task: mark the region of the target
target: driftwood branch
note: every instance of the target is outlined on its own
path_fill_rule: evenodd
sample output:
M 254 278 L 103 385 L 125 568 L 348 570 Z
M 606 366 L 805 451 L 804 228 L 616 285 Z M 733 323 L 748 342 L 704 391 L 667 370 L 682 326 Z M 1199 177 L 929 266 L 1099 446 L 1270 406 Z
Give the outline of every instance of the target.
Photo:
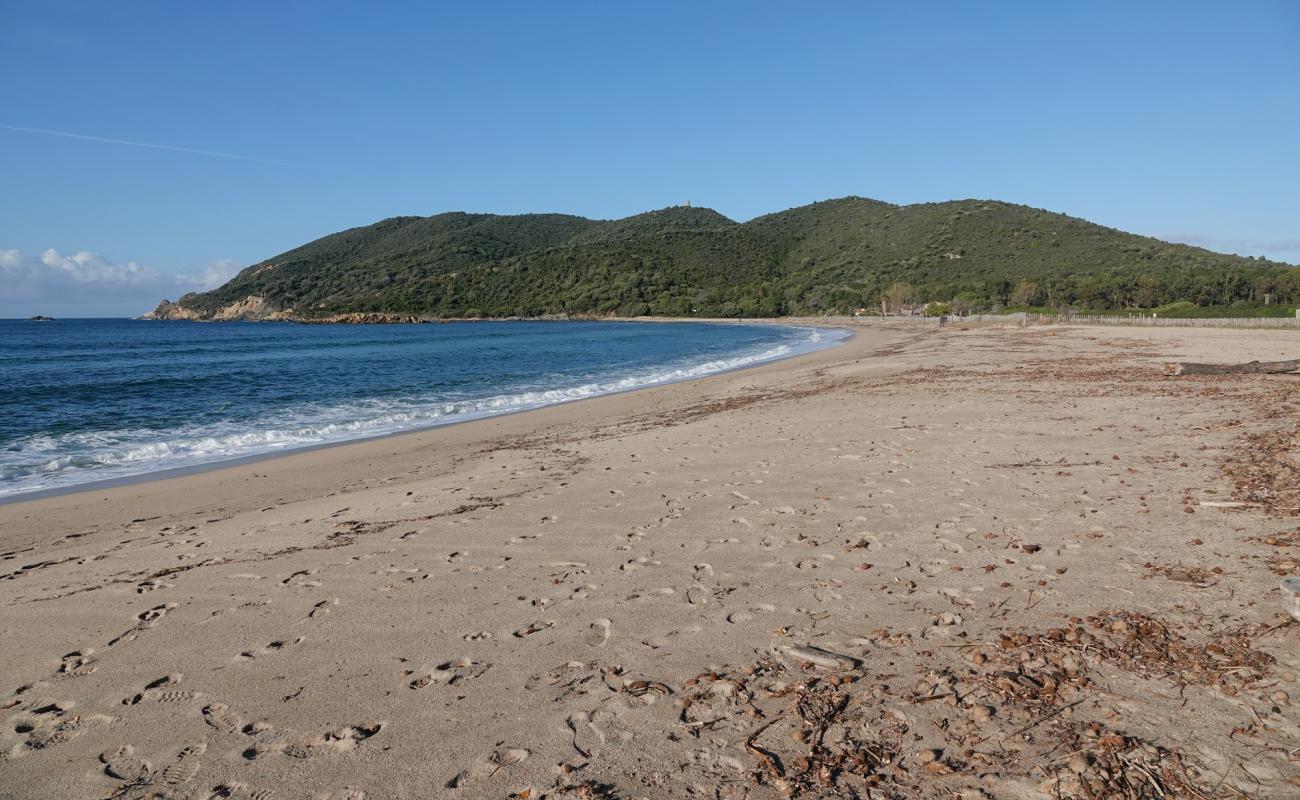
M 1177 362 L 1172 362 L 1164 364 L 1164 375 L 1175 376 L 1191 374 L 1274 374 L 1300 372 L 1300 359 L 1269 362 L 1254 361 L 1240 364 L 1216 364 Z

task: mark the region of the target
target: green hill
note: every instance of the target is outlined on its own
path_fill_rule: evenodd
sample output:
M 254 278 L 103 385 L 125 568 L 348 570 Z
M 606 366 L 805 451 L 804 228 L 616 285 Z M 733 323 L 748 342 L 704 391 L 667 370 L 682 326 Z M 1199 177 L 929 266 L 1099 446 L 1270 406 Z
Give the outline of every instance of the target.
M 907 283 L 913 301 L 953 301 L 975 310 L 1012 305 L 1099 308 L 1148 308 L 1184 301 L 1205 307 L 1260 302 L 1267 293 L 1276 304 L 1300 304 L 1300 269 L 1284 264 L 1223 254 L 1127 233 L 1056 213 L 995 201 L 969 200 L 902 206 L 851 197 L 812 204 L 738 223 L 708 208 L 674 207 L 607 222 L 556 214 L 501 215 L 449 213 L 428 217 L 399 217 L 333 234 L 247 268 L 221 288 L 161 305 L 154 315 L 165 318 L 322 318 L 342 314 L 384 313 L 430 317 L 576 315 L 768 316 L 848 312 L 857 307 L 876 307 L 888 286 Z

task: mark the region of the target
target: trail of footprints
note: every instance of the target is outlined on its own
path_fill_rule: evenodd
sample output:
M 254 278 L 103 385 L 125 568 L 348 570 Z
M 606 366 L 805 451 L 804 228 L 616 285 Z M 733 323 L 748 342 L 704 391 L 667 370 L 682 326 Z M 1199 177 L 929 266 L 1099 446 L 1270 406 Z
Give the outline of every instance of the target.
M 322 734 L 305 734 L 290 730 L 278 730 L 265 723 L 247 721 L 223 703 L 211 703 L 201 710 L 205 722 L 220 733 L 228 735 L 242 734 L 252 741 L 242 752 L 243 758 L 252 761 L 276 752 L 294 758 L 311 758 L 316 756 L 354 751 L 383 728 L 383 723 L 364 724 L 334 728 Z
M 82 648 L 70 652 L 63 656 L 48 678 L 56 681 L 84 677 L 95 672 L 98 667 L 98 658 L 94 648 Z M 134 640 L 140 633 L 153 627 L 167 614 L 176 607 L 176 603 L 165 603 L 150 608 L 136 615 L 134 625 L 119 635 L 108 641 L 105 647 L 110 648 L 120 643 Z M 46 685 L 46 681 L 42 680 L 19 688 L 15 693 L 15 698 L 7 706 L 11 708 L 20 704 L 20 696 L 38 687 Z
M 204 693 L 179 690 L 180 675 L 171 675 L 155 680 L 121 702 L 128 706 L 143 703 L 206 702 L 200 713 L 204 722 L 220 736 L 241 737 L 243 758 L 252 761 L 276 754 L 291 758 L 307 758 L 353 751 L 382 730 L 382 724 L 344 726 L 314 735 L 275 729 L 262 722 L 249 722 L 222 703 L 212 702 Z M 154 782 L 181 788 L 197 776 L 209 744 L 200 742 L 184 746 L 160 772 L 126 744 L 100 754 L 104 773 L 131 788 L 147 786 Z M 545 676 L 533 676 L 527 689 L 546 687 L 559 698 L 575 698 L 592 693 L 592 700 L 611 691 L 607 676 L 595 663 L 569 662 Z M 613 713 L 601 703 L 592 711 L 576 710 L 563 719 L 574 752 L 589 759 L 607 744 L 603 723 L 612 722 Z M 44 715 L 64 718 L 52 723 L 39 717 L 30 721 L 29 749 L 52 746 L 96 725 L 112 724 L 114 718 L 99 716 L 71 717 L 61 711 Z M 460 657 L 409 674 L 411 690 L 435 686 L 453 686 L 482 676 L 492 664 Z M 448 788 L 458 788 L 489 779 L 528 759 L 533 754 L 524 747 L 499 746 L 447 782 Z M 709 563 L 694 564 L 684 600 L 701 607 L 716 599 L 715 569 Z M 131 640 L 158 623 L 176 604 L 161 604 L 139 613 L 133 626 L 107 644 L 111 646 Z M 178 795 L 197 800 L 220 797 L 271 798 L 271 793 L 232 782 L 218 784 L 205 792 Z M 56 669 L 59 676 L 78 677 L 96 670 L 95 652 L 87 648 L 69 653 Z M 590 623 L 582 640 L 590 647 L 603 647 L 611 637 L 612 621 L 603 617 Z M 236 660 L 251 660 L 274 655 L 304 639 L 280 639 L 238 654 Z M 663 566 L 659 560 L 633 556 L 618 568 L 625 574 Z M 321 585 L 311 570 L 293 574 L 283 584 L 291 587 L 314 588 Z M 339 599 L 317 600 L 306 613 L 303 622 L 330 613 Z M 543 619 L 512 632 L 517 639 L 530 638 L 555 624 Z M 683 508 L 669 501 L 669 513 L 656 522 L 660 527 L 681 519 Z M 921 566 L 922 574 L 941 574 L 948 564 L 940 558 Z M 943 539 L 945 554 L 961 554 L 960 546 Z M 467 633 L 466 641 L 491 638 L 490 632 Z M 751 615 L 733 611 L 731 622 L 748 620 Z M 361 797 L 356 792 L 337 795 L 336 800 Z M 753 610 L 771 611 L 769 606 Z
M 129 708 L 146 704 L 195 704 L 195 714 L 220 738 L 237 738 L 242 742 L 236 752 L 249 762 L 275 754 L 298 760 L 354 752 L 383 729 L 384 723 L 346 725 L 316 733 L 304 733 L 248 721 L 225 704 L 214 701 L 207 693 L 180 688 L 181 674 L 162 675 L 117 701 Z M 141 751 L 136 745 L 119 740 L 97 755 L 96 771 L 119 784 L 112 794 L 114 798 L 165 797 L 204 800 L 226 797 L 271 800 L 273 793 L 239 781 L 200 783 L 196 781 L 211 753 L 209 741 L 191 741 L 172 754 Z M 56 681 L 84 677 L 95 672 L 105 654 L 87 646 L 64 654 L 47 678 L 20 688 L 6 708 L 19 710 L 9 721 L 19 743 L 0 754 L 0 761 L 44 751 L 96 729 L 121 728 L 125 718 L 106 714 L 73 713 L 71 702 L 32 700 L 31 690 L 53 685 Z M 432 685 L 453 686 L 482 676 L 492 664 L 460 657 L 437 664 L 411 680 L 413 690 Z M 132 642 L 162 622 L 178 605 L 170 602 L 151 606 L 136 613 L 130 626 L 101 645 L 104 651 Z M 457 781 L 462 784 L 478 781 L 528 758 L 532 753 L 525 748 L 503 748 L 470 767 Z M 274 640 L 236 655 L 237 662 L 269 657 L 304 642 L 304 636 Z M 330 613 L 339 603 L 338 597 L 315 601 L 302 619 L 304 623 Z M 364 800 L 366 793 L 345 787 L 317 800 Z M 314 570 L 285 580 L 286 586 L 310 588 L 321 584 L 308 578 Z M 134 587 L 139 595 L 171 586 L 161 581 L 146 581 Z M 522 638 L 552 625 L 541 621 L 516 633 Z M 488 632 L 467 635 L 467 640 L 492 637 Z
M 160 771 L 127 742 L 101 752 L 97 760 L 104 775 L 122 784 L 112 797 L 183 797 L 187 800 L 213 800 L 217 798 L 245 798 L 249 800 L 272 800 L 273 792 L 230 781 L 192 792 L 186 787 L 198 775 L 209 746 L 207 741 L 195 741 L 184 745 Z M 340 726 L 315 735 L 276 729 L 264 722 L 249 722 L 223 703 L 209 702 L 199 712 L 203 721 L 219 734 L 248 738 L 239 755 L 250 762 L 273 753 L 300 759 L 352 752 L 383 729 L 383 723 Z M 101 714 L 74 714 L 72 702 L 33 699 L 8 722 L 13 732 L 21 737 L 16 745 L 0 755 L 0 761 L 48 750 L 98 728 L 121 728 L 124 718 Z M 126 707 L 146 703 L 178 703 L 207 701 L 206 693 L 177 689 L 183 676 L 171 673 L 148 683 L 141 690 L 119 701 Z M 481 675 L 490 665 L 462 659 L 440 665 L 429 672 L 429 680 L 451 684 Z M 365 793 L 350 789 L 329 796 L 338 800 L 363 800 Z M 19 694 L 26 694 L 38 686 L 21 687 Z M 183 793 L 174 796 L 167 786 Z

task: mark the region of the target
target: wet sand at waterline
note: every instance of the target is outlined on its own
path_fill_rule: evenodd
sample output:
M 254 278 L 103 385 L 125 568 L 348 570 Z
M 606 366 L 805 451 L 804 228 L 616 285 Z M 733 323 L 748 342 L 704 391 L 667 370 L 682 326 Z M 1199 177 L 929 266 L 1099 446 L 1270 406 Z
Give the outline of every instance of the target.
M 870 325 L 835 349 L 715 377 L 189 475 L 0 506 L 0 798 L 268 798 L 1295 797 L 1298 787 L 1300 636 L 1278 584 L 1300 561 L 1300 375 L 1162 378 L 1162 362 L 1276 360 L 1296 351 L 1296 332 L 1180 329 Z

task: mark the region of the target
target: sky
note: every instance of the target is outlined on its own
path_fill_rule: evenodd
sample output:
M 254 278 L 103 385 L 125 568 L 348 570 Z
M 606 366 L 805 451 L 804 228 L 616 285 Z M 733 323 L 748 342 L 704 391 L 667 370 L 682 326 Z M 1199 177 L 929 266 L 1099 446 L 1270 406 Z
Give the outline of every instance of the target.
M 689 201 L 739 220 L 850 193 L 900 204 L 987 197 L 1060 211 L 1119 229 L 1300 264 L 1300 2 L 1269 2 L 708 2 L 245 2 L 0 0 L 0 316 L 133 316 L 185 291 L 218 285 L 238 269 L 334 231 L 396 216 L 459 210 L 496 213 L 559 212 L 610 219 Z

